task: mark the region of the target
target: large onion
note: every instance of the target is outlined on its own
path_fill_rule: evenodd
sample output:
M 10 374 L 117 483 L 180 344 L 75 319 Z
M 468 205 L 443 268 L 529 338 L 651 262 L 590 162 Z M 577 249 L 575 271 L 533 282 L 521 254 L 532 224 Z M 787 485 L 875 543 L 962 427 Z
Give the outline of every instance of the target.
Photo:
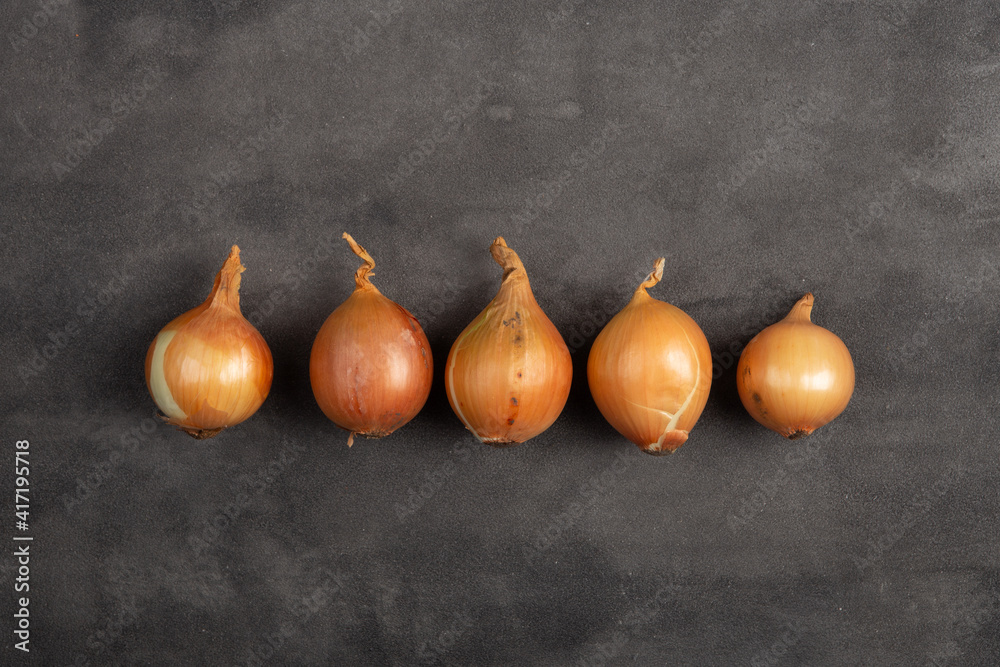
M 445 383 L 449 401 L 457 416 L 482 442 L 499 447 L 522 443 L 546 430 L 560 414 L 568 397 L 572 376 L 572 364 L 569 352 L 560 334 L 535 301 L 523 263 L 499 236 L 490 247 L 491 255 L 504 271 L 502 284 L 497 295 L 457 338 L 450 351 L 446 366 Z
M 791 440 L 807 435 L 836 417 L 845 409 L 853 393 L 855 373 L 850 353 L 841 339 L 828 330 L 812 323 L 810 317 L 815 297 L 810 292 L 799 300 L 784 319 L 764 329 L 748 343 L 742 353 L 737 370 L 737 387 L 743 405 L 758 422 Z
M 370 281 L 375 264 L 370 255 L 345 232 L 343 237 L 356 255 L 364 261 L 355 274 L 356 287 L 352 295 L 327 318 L 316 337 L 310 359 L 310 379 L 315 398 L 325 415 L 340 427 L 350 432 L 348 447 L 352 444 L 355 433 L 374 439 L 388 435 L 412 419 L 424 405 L 429 394 L 433 373 L 433 364 L 429 342 L 415 317 L 404 308 L 381 294 Z
M 694 320 L 678 308 L 649 296 L 646 290 L 661 281 L 665 259 L 656 260 L 654 270 L 636 290 L 626 307 L 611 319 L 594 341 L 588 361 L 588 380 L 592 395 L 600 411 L 613 427 L 648 454 L 670 454 L 683 444 L 705 407 L 711 383 L 712 365 L 709 345 L 701 329 Z

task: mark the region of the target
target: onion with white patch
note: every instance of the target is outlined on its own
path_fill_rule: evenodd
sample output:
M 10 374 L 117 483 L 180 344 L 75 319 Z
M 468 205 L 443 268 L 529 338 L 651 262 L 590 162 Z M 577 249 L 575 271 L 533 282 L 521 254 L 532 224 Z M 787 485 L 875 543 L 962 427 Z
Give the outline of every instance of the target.
M 146 383 L 151 395 L 168 423 L 198 439 L 212 438 L 224 429 L 244 421 L 256 412 L 268 395 L 273 375 L 272 355 L 262 336 L 241 314 L 239 300 L 240 274 L 245 270 L 240 261 L 238 247 L 234 245 L 205 302 L 168 323 L 155 338 L 146 354 L 145 367 Z

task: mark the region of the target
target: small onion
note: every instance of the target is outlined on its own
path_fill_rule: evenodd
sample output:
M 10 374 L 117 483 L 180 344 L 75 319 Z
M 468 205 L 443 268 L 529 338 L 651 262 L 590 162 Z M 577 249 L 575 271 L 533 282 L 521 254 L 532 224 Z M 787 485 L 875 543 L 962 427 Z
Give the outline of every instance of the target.
M 694 320 L 678 308 L 649 296 L 646 290 L 661 281 L 665 260 L 661 258 L 655 262 L 654 270 L 636 290 L 626 307 L 611 319 L 594 341 L 588 360 L 588 380 L 592 395 L 600 411 L 612 426 L 646 453 L 657 455 L 672 453 L 684 443 L 706 405 L 711 383 L 712 365 L 710 348 L 702 331 Z
M 523 263 L 499 236 L 490 247 L 492 257 L 504 270 L 500 291 L 487 306 L 463 331 L 452 346 L 447 360 L 445 382 L 449 402 L 458 417 L 482 442 L 499 447 L 521 443 L 545 431 L 560 414 L 568 398 L 572 377 L 572 363 L 568 349 L 558 331 L 535 301 Z
M 338 426 L 350 432 L 348 443 L 350 447 L 356 434 L 371 438 L 381 438 L 395 431 L 415 417 L 427 400 L 432 383 L 433 365 L 429 342 L 416 318 L 404 308 L 381 294 L 370 281 L 375 264 L 371 256 L 345 232 L 343 237 L 356 255 L 364 261 L 355 274 L 355 289 L 349 298 L 328 317 L 317 334 L 310 357 L 310 379 L 315 398 L 323 413 Z
M 240 264 L 239 247 L 233 246 L 229 256 L 215 280 L 211 293 L 205 302 L 168 323 L 155 338 L 146 354 L 145 375 L 149 392 L 169 423 L 198 439 L 213 437 L 226 428 L 244 421 L 257 411 L 268 394 L 273 374 L 273 362 L 269 348 L 260 334 L 241 314 L 239 302 L 240 275 L 246 268 Z
M 846 408 L 854 390 L 855 374 L 850 353 L 841 339 L 828 330 L 812 323 L 810 317 L 815 297 L 810 292 L 799 300 L 784 319 L 764 329 L 748 343 L 741 356 L 737 369 L 737 387 L 742 403 L 755 420 L 791 440 L 807 435 L 835 418 Z

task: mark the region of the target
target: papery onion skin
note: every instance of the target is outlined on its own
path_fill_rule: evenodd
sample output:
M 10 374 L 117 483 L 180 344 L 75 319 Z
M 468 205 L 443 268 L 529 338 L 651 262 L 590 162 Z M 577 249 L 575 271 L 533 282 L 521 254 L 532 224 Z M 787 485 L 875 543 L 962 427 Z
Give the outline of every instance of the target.
M 626 307 L 611 319 L 595 339 L 588 360 L 588 383 L 598 409 L 612 426 L 646 453 L 657 455 L 670 454 L 683 444 L 703 411 L 710 391 L 712 362 L 710 348 L 704 333 L 694 320 L 680 309 L 650 296 L 645 290 L 661 280 L 665 259 L 656 260 L 654 270 L 636 290 Z
M 146 355 L 145 370 L 147 388 L 168 423 L 198 439 L 212 438 L 224 429 L 244 421 L 257 411 L 268 395 L 273 375 L 272 355 L 262 336 L 241 314 L 239 302 L 240 275 L 246 268 L 240 263 L 239 248 L 234 245 L 226 262 L 216 277 L 211 294 L 204 303 L 169 322 L 154 339 Z
M 753 418 L 766 427 L 790 439 L 796 439 L 810 434 L 842 413 L 852 397 L 855 381 L 855 372 L 850 353 L 841 339 L 830 331 L 811 322 L 810 317 L 815 297 L 809 292 L 800 299 L 785 318 L 763 330 L 749 342 L 742 353 L 737 369 L 737 387 L 742 403 Z
M 457 416 L 482 442 L 497 447 L 514 446 L 542 433 L 558 418 L 568 398 L 572 377 L 572 363 L 569 351 L 559 332 L 541 309 L 534 297 L 523 265 L 515 252 L 508 247 L 501 236 L 490 246 L 491 255 L 504 270 L 503 281 L 497 295 L 457 338 L 450 351 L 445 369 L 445 383 L 449 401 Z
M 419 323 L 411 313 L 383 295 L 369 280 L 375 265 L 371 256 L 346 232 L 343 236 L 356 254 L 365 261 L 355 275 L 356 290 L 325 321 L 315 339 L 310 358 L 310 380 L 317 403 L 326 416 L 338 426 L 350 432 L 348 446 L 352 446 L 355 433 L 370 438 L 384 437 L 404 425 L 419 413 L 428 398 L 433 378 L 433 363 L 429 341 Z

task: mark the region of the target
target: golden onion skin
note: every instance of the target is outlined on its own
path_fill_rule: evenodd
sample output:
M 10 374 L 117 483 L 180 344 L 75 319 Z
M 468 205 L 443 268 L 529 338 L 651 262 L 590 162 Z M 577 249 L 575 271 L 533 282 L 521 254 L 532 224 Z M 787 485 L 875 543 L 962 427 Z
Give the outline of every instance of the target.
M 464 425 L 483 442 L 498 447 L 517 445 L 541 433 L 558 418 L 568 398 L 572 377 L 572 364 L 569 351 L 557 329 L 543 312 L 534 297 L 523 265 L 515 252 L 507 247 L 503 238 L 496 238 L 490 249 L 494 259 L 504 270 L 503 282 L 497 295 L 457 338 L 450 351 L 445 370 L 445 385 L 451 407 Z
M 353 294 L 326 319 L 315 339 L 310 358 L 310 380 L 315 399 L 326 416 L 338 426 L 350 432 L 348 446 L 352 446 L 355 433 L 370 438 L 381 438 L 393 432 L 414 418 L 426 403 L 432 383 L 433 363 L 429 342 L 418 321 L 409 311 L 381 294 L 369 280 L 375 265 L 369 254 L 345 232 L 344 236 L 356 254 L 365 261 L 355 275 L 356 286 Z
M 646 290 L 658 283 L 662 276 L 664 258 L 656 260 L 655 269 L 638 288 L 625 308 L 611 319 L 594 341 L 588 360 L 588 381 L 591 393 L 600 412 L 615 429 L 646 453 L 660 455 L 672 453 L 685 442 L 706 405 L 711 385 L 712 365 L 710 348 L 704 333 L 694 320 L 680 309 L 649 296 Z
M 796 439 L 808 435 L 842 413 L 852 396 L 855 382 L 855 372 L 851 355 L 842 340 L 830 331 L 812 323 L 810 317 L 815 297 L 809 292 L 799 300 L 784 319 L 764 329 L 748 343 L 741 355 L 737 370 L 737 387 L 742 403 L 753 418 L 766 427 L 790 439 Z
M 174 319 L 163 328 L 149 347 L 145 362 L 146 387 L 168 422 L 197 439 L 210 438 L 227 428 L 245 420 L 255 413 L 268 395 L 273 375 L 273 361 L 269 348 L 261 335 L 241 314 L 239 302 L 240 275 L 245 269 L 240 262 L 238 246 L 233 246 L 226 262 L 216 277 L 211 294 L 204 303 Z

